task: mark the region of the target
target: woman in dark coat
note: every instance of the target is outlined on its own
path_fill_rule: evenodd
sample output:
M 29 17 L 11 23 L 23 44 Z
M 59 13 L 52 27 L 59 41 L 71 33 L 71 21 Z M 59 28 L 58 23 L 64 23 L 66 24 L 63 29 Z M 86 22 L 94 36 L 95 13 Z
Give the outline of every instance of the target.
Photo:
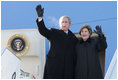
M 102 32 L 101 27 L 97 26 L 96 27 L 96 31 L 95 31 L 99 36 L 97 40 L 93 39 L 90 37 L 92 33 L 92 30 L 90 26 L 88 25 L 84 25 L 80 30 L 79 34 L 80 34 L 82 38 L 79 40 L 76 46 L 76 51 L 77 59 L 75 71 L 75 78 L 82 79 L 102 79 L 103 77 L 101 68 L 99 59 L 98 52 L 101 51 L 105 50 L 107 47 L 106 39 L 105 38 Z

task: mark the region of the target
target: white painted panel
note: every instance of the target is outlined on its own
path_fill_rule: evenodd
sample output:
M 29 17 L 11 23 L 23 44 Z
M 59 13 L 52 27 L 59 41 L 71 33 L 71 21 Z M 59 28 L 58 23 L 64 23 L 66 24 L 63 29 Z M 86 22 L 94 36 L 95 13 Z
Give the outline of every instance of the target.
M 7 42 L 12 35 L 17 34 L 21 34 L 25 36 L 26 36 L 26 37 L 29 41 L 29 49 L 26 55 L 24 56 L 40 56 L 41 54 L 40 53 L 46 54 L 45 53 L 45 38 L 42 36 L 40 34 L 37 29 L 22 29 L 20 30 L 2 30 L 1 33 L 2 34 L 1 37 L 1 43 L 2 47 L 6 47 L 7 46 Z
M 12 76 L 15 71 L 16 73 L 16 78 L 19 78 L 20 70 L 20 66 L 21 60 L 12 53 L 7 49 L 6 49 L 2 52 L 1 59 L 1 78 L 4 79 L 12 79 Z
M 105 75 L 105 79 L 117 79 L 117 49 L 116 52 L 115 52 L 110 64 L 107 71 Z

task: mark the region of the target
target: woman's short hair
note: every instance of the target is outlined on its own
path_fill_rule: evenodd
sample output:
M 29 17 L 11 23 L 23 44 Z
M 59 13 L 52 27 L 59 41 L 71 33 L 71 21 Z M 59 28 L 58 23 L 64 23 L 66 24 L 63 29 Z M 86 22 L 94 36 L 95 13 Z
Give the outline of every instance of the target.
M 67 16 L 61 16 L 59 20 L 59 25 L 60 25 L 63 18 L 68 18 L 70 25 L 71 23 L 71 19 Z
M 81 35 L 81 31 L 85 28 L 88 29 L 88 30 L 91 36 L 92 32 L 92 30 L 90 26 L 90 25 L 85 24 L 85 25 L 82 26 L 79 32 L 80 36 Z

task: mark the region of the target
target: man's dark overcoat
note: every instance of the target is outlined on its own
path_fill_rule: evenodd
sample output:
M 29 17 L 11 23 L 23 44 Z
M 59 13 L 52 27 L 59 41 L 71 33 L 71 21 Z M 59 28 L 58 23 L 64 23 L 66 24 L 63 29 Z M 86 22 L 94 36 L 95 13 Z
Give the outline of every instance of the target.
M 38 19 L 36 20 L 38 28 L 38 29 L 41 35 L 42 35 L 48 39 L 50 43 L 50 49 L 47 55 L 45 67 L 44 72 L 44 78 L 47 79 L 62 79 L 66 78 L 67 79 L 71 78 L 71 80 L 74 76 L 75 55 L 75 46 L 77 42 L 77 39 L 73 33 L 69 30 L 67 35 L 63 30 L 62 30 L 51 28 L 53 29 L 48 29 L 46 28 L 43 20 L 39 22 L 38 23 Z

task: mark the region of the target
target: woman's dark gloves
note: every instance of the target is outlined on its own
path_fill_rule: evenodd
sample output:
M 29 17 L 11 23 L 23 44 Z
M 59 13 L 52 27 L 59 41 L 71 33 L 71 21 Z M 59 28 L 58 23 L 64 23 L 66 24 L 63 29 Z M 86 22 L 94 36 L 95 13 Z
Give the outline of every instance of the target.
M 42 5 L 37 5 L 36 8 L 36 12 L 37 10 L 38 17 L 43 17 L 44 10 L 45 9 L 40 6 Z
M 101 39 L 102 37 L 103 39 L 104 35 L 102 31 L 101 26 L 98 25 L 97 24 L 95 28 L 97 29 L 93 31 L 98 34 Z

